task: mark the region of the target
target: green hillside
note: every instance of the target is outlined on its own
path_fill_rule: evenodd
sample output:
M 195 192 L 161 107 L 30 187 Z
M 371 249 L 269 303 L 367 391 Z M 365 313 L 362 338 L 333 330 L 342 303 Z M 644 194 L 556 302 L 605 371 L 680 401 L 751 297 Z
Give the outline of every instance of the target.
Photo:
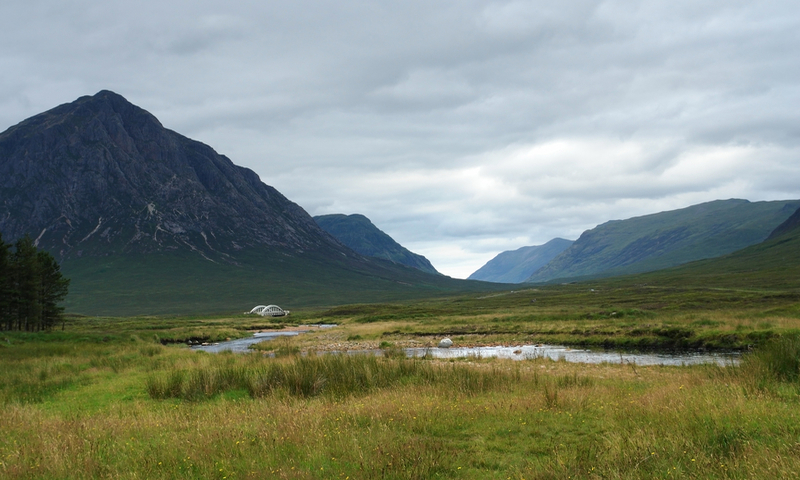
M 793 228 L 781 229 L 782 233 L 763 242 L 721 257 L 693 262 L 682 266 L 645 274 L 634 277 L 639 281 L 660 285 L 747 289 L 771 289 L 787 291 L 800 291 L 800 225 L 795 224 Z
M 209 261 L 196 254 L 181 252 L 67 259 L 61 266 L 65 276 L 71 279 L 70 292 L 64 303 L 68 313 L 121 316 L 159 314 L 187 314 L 244 312 L 259 304 L 277 304 L 288 309 L 304 307 L 423 298 L 458 292 L 483 291 L 502 288 L 494 284 L 452 279 L 445 276 L 428 274 L 415 269 L 375 259 L 369 262 L 358 262 L 337 253 L 327 254 L 311 252 L 292 254 L 261 249 L 240 252 L 236 264 Z
M 556 280 L 596 278 L 659 270 L 701 259 L 718 257 L 761 242 L 778 226 L 800 207 L 800 201 L 750 202 L 746 200 L 725 200 L 701 204 L 682 209 L 623 220 L 608 222 L 586 232 L 569 248 L 531 276 L 528 282 L 544 282 Z

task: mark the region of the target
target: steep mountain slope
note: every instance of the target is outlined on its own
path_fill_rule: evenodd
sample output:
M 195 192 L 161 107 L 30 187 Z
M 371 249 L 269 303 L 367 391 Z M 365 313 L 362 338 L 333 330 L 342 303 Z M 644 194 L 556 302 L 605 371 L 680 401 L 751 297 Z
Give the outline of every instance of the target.
M 573 241 L 557 238 L 542 245 L 523 247 L 514 251 L 506 251 L 499 254 L 475 272 L 468 277 L 468 279 L 502 283 L 522 283 L 538 270 L 574 243 Z
M 760 242 L 767 238 L 772 231 L 800 207 L 800 201 L 752 202 L 734 199 L 700 204 L 683 209 L 606 223 L 586 232 L 570 247 L 532 275 L 527 282 L 544 282 L 555 279 L 584 278 L 618 275 L 656 270 L 682 264 L 695 260 L 720 256 Z
M 774 229 L 770 235 L 769 234 L 768 240 L 781 236 L 787 233 L 792 232 L 800 228 L 800 209 L 798 209 L 785 221 L 780 225 Z
M 800 225 L 798 211 L 773 231 L 765 241 L 717 258 L 702 260 L 680 266 L 625 278 L 638 282 L 645 282 L 650 285 L 683 287 L 692 286 L 744 289 L 772 289 L 783 291 L 780 295 L 792 295 L 796 299 L 800 290 Z M 796 293 L 786 293 L 787 289 Z
M 261 181 L 254 172 L 235 165 L 210 147 L 164 128 L 155 117 L 112 92 L 103 91 L 30 118 L 0 134 L 0 231 L 8 242 L 30 233 L 40 248 L 46 249 L 62 261 L 62 272 L 73 281 L 66 304 L 68 311 L 93 314 L 136 314 L 217 311 L 243 311 L 258 303 L 277 303 L 278 297 L 287 307 L 433 295 L 437 292 L 477 289 L 487 286 L 432 275 L 357 254 L 323 231 L 303 209 Z
M 380 258 L 421 270 L 428 273 L 439 274 L 432 264 L 423 256 L 411 252 L 399 244 L 388 235 L 379 229 L 365 216 L 358 214 L 347 215 L 341 214 L 332 214 L 313 217 L 319 226 L 349 248 L 362 255 Z
M 253 171 L 237 166 L 205 145 L 166 129 L 149 113 L 127 102 L 123 97 L 107 90 L 30 118 L 0 135 L 0 231 L 12 239 L 30 232 L 39 245 L 63 259 L 75 256 L 123 253 L 143 253 L 187 248 L 212 259 L 221 259 L 243 248 L 259 245 L 278 246 L 292 250 L 326 247 L 344 251 L 333 239 L 321 231 L 306 212 L 274 189 L 262 183 Z

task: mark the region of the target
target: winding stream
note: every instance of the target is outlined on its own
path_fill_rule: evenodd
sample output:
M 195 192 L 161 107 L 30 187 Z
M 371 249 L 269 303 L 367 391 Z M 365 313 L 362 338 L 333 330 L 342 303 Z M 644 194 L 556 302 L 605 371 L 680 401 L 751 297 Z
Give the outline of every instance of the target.
M 251 337 L 247 337 L 228 341 L 220 342 L 209 345 L 198 345 L 190 347 L 194 350 L 203 351 L 213 353 L 218 353 L 224 351 L 231 351 L 235 353 L 245 353 L 250 351 L 249 346 L 266 340 L 270 340 L 282 336 L 295 336 L 303 332 L 297 331 L 277 331 L 273 332 L 264 332 L 256 333 Z
M 722 366 L 738 363 L 739 355 L 734 353 L 708 353 L 686 352 L 664 353 L 648 352 L 644 353 L 607 350 L 590 350 L 554 345 L 524 345 L 520 346 L 462 347 L 419 349 L 405 349 L 408 356 L 420 356 L 429 355 L 435 358 L 463 358 L 467 357 L 484 358 L 501 358 L 517 360 L 544 358 L 579 363 L 620 363 L 640 365 L 688 365 L 708 363 L 715 363 Z
M 404 349 L 408 357 L 421 357 L 427 355 L 436 358 L 499 358 L 521 360 L 544 358 L 579 363 L 620 363 L 640 365 L 687 365 L 713 363 L 724 366 L 738 363 L 739 353 L 702 353 L 686 352 L 664 353 L 648 352 L 644 353 L 602 350 L 590 350 L 554 345 L 522 345 L 513 346 L 458 347 L 444 348 L 410 348 Z M 224 351 L 239 353 L 249 352 L 250 345 L 282 336 L 296 336 L 303 331 L 278 331 L 274 332 L 261 332 L 249 337 L 207 345 L 190 347 L 194 350 L 216 353 Z M 381 350 L 361 350 L 346 352 L 350 354 L 381 354 Z

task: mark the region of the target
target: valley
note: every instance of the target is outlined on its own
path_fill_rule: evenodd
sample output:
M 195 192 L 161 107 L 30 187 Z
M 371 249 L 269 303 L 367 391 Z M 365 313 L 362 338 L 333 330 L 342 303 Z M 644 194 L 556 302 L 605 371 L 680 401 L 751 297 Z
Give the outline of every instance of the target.
M 247 170 L 202 144 L 164 128 L 156 118 L 112 92 L 104 91 L 37 115 L 0 134 L 0 230 L 9 241 L 34 231 L 37 247 L 52 253 L 71 282 L 64 304 L 67 315 L 46 331 L 0 331 L 0 477 L 10 478 L 795 478 L 800 471 L 797 443 L 800 382 L 800 203 L 725 200 L 598 225 L 573 242 L 563 239 L 499 256 L 479 280 L 458 280 L 439 274 L 426 258 L 406 250 L 362 215 L 312 216 Z M 534 355 L 516 360 L 478 357 L 445 358 L 424 354 L 446 336 L 456 348 L 545 344 L 611 352 L 735 353 L 739 361 L 691 365 L 648 365 L 619 360 L 590 364 Z M 286 332 L 304 328 L 306 333 L 259 340 L 240 353 L 196 351 L 191 346 L 252 337 L 254 332 Z M 279 304 L 293 313 L 276 318 L 242 314 L 257 304 Z M 423 354 L 408 359 L 404 348 L 417 348 Z
M 5 413 L 0 419 L 0 472 L 4 478 L 98 477 L 211 478 L 511 478 L 791 477 L 800 467 L 791 443 L 800 423 L 795 411 L 800 386 L 796 361 L 799 352 L 800 310 L 796 290 L 774 289 L 642 286 L 635 277 L 623 282 L 547 286 L 499 293 L 486 292 L 389 303 L 295 309 L 289 317 L 267 318 L 248 316 L 69 317 L 64 329 L 47 333 L 3 332 L 0 344 L 0 397 Z M 584 364 L 541 358 L 519 360 L 407 358 L 399 349 L 409 345 L 434 347 L 445 334 L 458 346 L 561 342 L 599 347 L 737 349 L 745 353 L 739 365 L 648 366 L 622 362 Z M 322 322 L 338 326 L 262 342 L 244 354 L 197 352 L 183 343 L 188 337 L 216 341 Z M 379 348 L 383 356 L 323 354 L 327 348 L 349 349 Z M 795 367 L 776 363 L 787 354 Z

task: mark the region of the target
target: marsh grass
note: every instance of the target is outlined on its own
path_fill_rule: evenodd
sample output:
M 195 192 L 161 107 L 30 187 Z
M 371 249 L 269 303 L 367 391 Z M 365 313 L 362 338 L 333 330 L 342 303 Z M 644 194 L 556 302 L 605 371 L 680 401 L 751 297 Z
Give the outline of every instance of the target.
M 800 378 L 800 334 L 794 333 L 771 339 L 763 344 L 751 354 L 745 357 L 743 369 L 751 369 L 762 374 L 767 378 L 777 381 L 796 383 Z
M 242 355 L 200 353 L 178 345 L 162 346 L 158 341 L 202 334 L 214 339 L 246 335 L 253 318 L 201 317 L 114 319 L 78 318 L 65 331 L 34 335 L 4 334 L 0 338 L 0 478 L 386 478 L 390 479 L 467 478 L 795 478 L 800 471 L 797 350 L 790 335 L 800 327 L 797 298 L 764 292 L 639 288 L 589 288 L 580 285 L 515 292 L 506 295 L 442 299 L 418 304 L 356 306 L 297 314 L 304 322 L 340 323 L 340 328 L 305 334 L 287 343 L 287 355 L 265 356 L 263 351 Z M 683 344 L 756 349 L 737 366 L 666 367 L 612 364 L 584 365 L 538 358 L 515 362 L 492 359 L 438 360 L 430 358 L 407 359 L 392 350 L 409 339 L 432 346 L 444 332 L 460 343 L 509 344 L 551 342 L 623 345 Z M 308 351 L 316 344 L 337 344 L 355 335 L 376 346 L 384 340 L 384 357 L 314 354 Z
M 800 467 L 795 445 L 800 419 L 796 414 L 797 401 L 774 395 L 752 394 L 744 371 L 714 366 L 678 367 L 638 367 L 635 373 L 626 365 L 578 365 L 538 358 L 522 362 L 479 360 L 459 362 L 352 355 L 313 355 L 270 358 L 260 354 L 210 355 L 175 347 L 149 348 L 136 342 L 117 344 L 118 352 L 101 345 L 43 357 L 18 355 L 5 365 L 25 366 L 31 384 L 59 379 L 72 381 L 70 386 L 42 395 L 37 402 L 5 396 L 0 424 L 0 477 L 7 478 L 413 478 L 791 478 Z M 100 353 L 127 361 L 98 363 Z
M 743 389 L 751 395 L 767 394 L 786 401 L 797 402 L 800 397 L 800 334 L 788 334 L 768 340 L 753 351 L 743 356 L 739 365 L 735 367 L 726 369 L 715 369 L 713 375 L 718 378 L 729 380 L 734 377 L 737 382 L 741 384 Z
M 478 370 L 455 364 L 440 364 L 420 359 L 411 359 L 404 357 L 380 357 L 373 355 L 326 354 L 318 356 L 295 356 L 285 360 L 238 357 L 233 365 L 228 360 L 219 365 L 203 365 L 188 369 L 178 368 L 147 376 L 146 389 L 151 398 L 160 400 L 171 398 L 193 401 L 208 399 L 233 390 L 246 390 L 252 398 L 262 398 L 276 393 L 301 398 L 308 398 L 322 395 L 328 398 L 342 398 L 367 394 L 375 390 L 404 385 L 434 385 L 467 395 L 476 394 L 516 383 L 520 380 L 519 370 Z
M 265 350 L 270 350 L 277 357 L 291 357 L 300 355 L 301 349 L 296 343 L 296 337 L 280 337 L 266 342 L 261 342 Z

